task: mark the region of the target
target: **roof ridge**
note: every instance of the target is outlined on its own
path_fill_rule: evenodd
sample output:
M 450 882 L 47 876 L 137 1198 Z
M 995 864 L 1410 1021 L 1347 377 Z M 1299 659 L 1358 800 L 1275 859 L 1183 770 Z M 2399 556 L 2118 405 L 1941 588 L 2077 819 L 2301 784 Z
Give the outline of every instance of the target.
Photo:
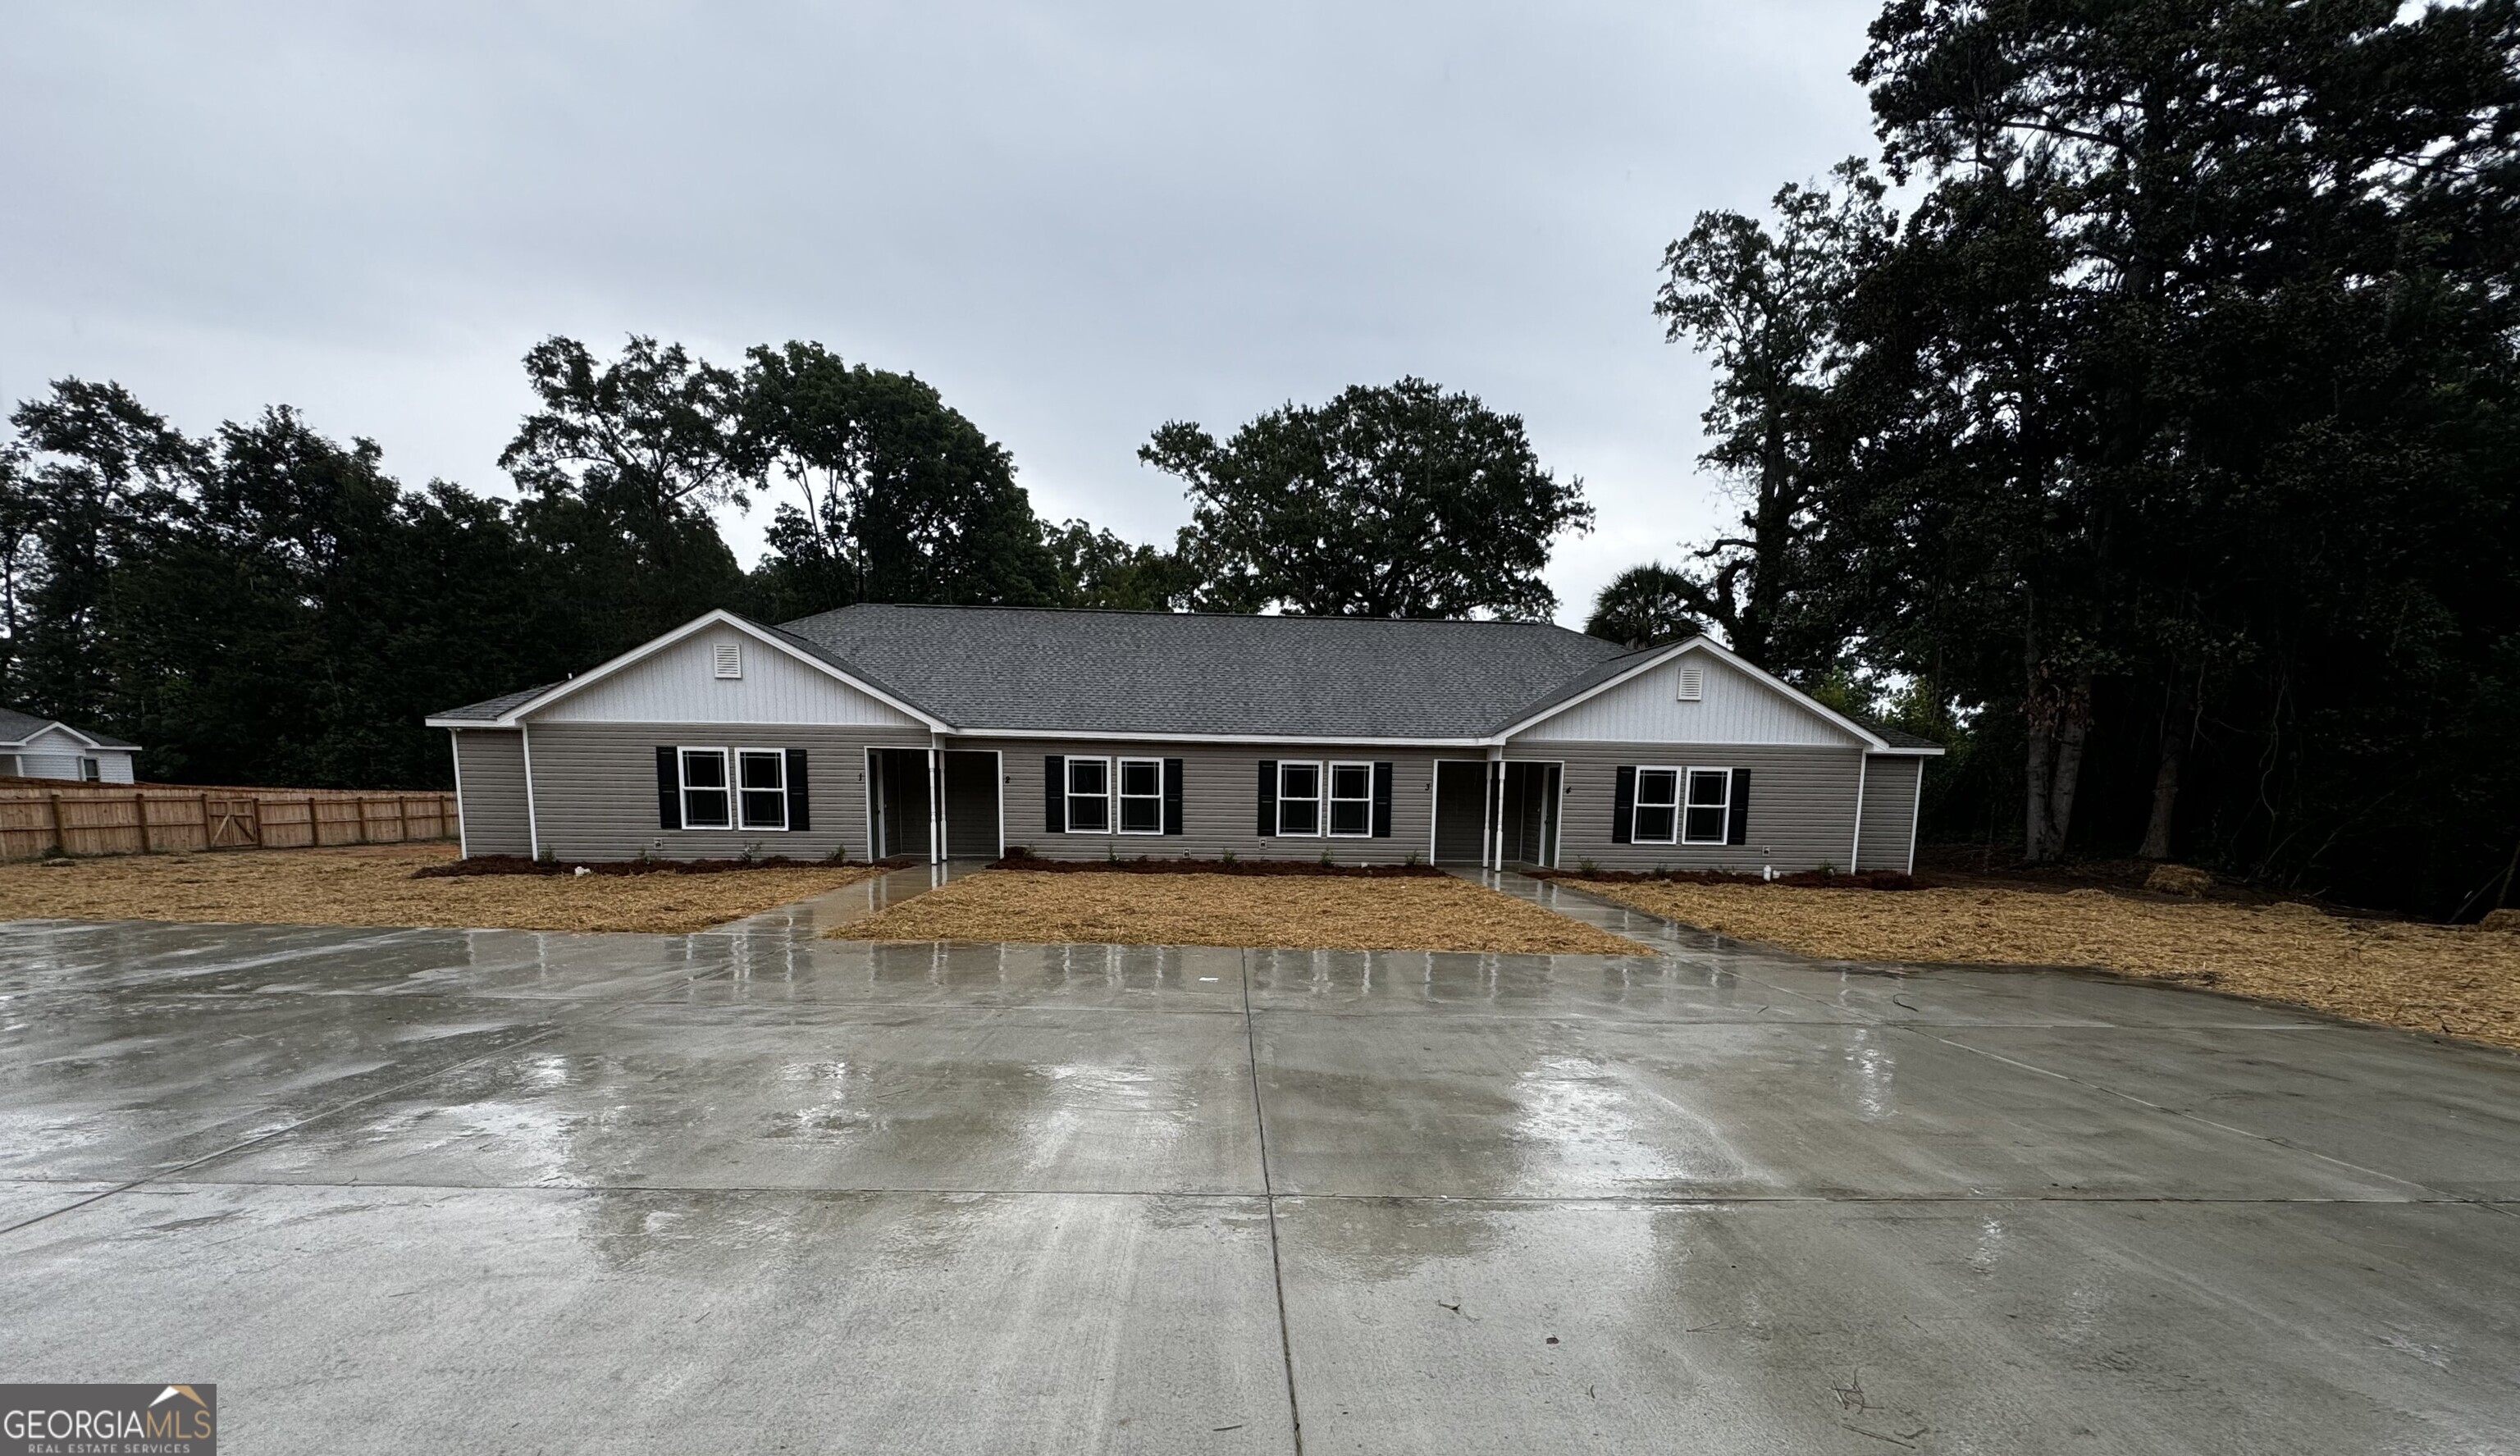
M 1157 609 L 974 604 L 883 603 L 864 602 L 815 613 L 775 624 L 780 629 L 864 608 L 921 612 L 955 613 L 994 612 L 1066 615 L 1106 615 L 1176 619 L 1234 620 L 1483 627 L 1510 626 L 1547 628 L 1582 638 L 1590 635 L 1555 622 L 1454 617 L 1407 617 L 1271 613 L 1183 612 Z

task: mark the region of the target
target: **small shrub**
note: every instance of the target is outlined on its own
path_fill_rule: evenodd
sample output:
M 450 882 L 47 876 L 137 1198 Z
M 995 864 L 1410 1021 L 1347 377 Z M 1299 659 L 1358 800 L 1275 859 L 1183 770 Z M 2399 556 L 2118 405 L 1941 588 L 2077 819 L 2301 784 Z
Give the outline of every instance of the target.
M 1229 848 L 1221 851 L 1220 862 L 1227 865 L 1235 864 L 1238 858 L 1237 854 Z
M 1325 848 L 1319 858 L 1318 863 L 1324 867 L 1332 867 L 1335 863 L 1329 850 Z
M 1591 876 L 1597 873 L 1598 868 L 1596 860 L 1589 857 L 1579 858 L 1578 869 L 1583 875 Z
M 1415 867 L 1421 865 L 1421 857 L 1418 852 L 1413 850 L 1406 856 L 1405 865 Z

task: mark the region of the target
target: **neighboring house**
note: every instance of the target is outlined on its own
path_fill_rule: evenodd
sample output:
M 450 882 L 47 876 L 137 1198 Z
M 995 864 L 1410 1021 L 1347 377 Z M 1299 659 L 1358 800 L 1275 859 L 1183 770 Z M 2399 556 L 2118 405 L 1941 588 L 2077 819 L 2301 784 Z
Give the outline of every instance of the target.
M 140 746 L 53 720 L 0 707 L 0 776 L 117 783 L 134 783 L 134 759 Z
M 992 858 L 1014 847 L 1057 858 L 1222 856 L 1619 868 L 1904 869 L 1912 866 L 1922 757 L 1942 751 L 1930 742 L 1855 722 L 1702 639 L 1639 652 L 1546 624 L 863 605 L 769 627 L 718 611 L 566 681 L 446 711 L 426 720 L 451 731 L 465 852 L 600 859 L 724 856 Z

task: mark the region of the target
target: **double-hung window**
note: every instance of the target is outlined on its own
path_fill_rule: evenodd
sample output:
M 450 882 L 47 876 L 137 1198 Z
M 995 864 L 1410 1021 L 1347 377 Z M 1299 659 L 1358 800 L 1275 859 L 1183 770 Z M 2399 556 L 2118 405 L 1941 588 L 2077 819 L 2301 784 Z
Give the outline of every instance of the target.
M 1688 772 L 1688 794 L 1683 842 L 1691 844 L 1722 844 L 1726 842 L 1730 805 L 1732 774 L 1729 769 L 1692 769 Z
M 1322 835 L 1323 765 L 1318 762 L 1282 762 L 1279 763 L 1277 804 L 1278 834 L 1282 837 L 1312 837 Z
M 1158 758 L 1122 758 L 1117 761 L 1118 791 L 1118 831 L 1122 834 L 1160 835 L 1163 830 L 1163 761 Z
M 726 750 L 686 748 L 679 751 L 682 826 L 688 829 L 728 829 L 733 827 L 733 806 L 728 768 L 728 757 Z
M 737 753 L 741 827 L 746 830 L 785 830 L 788 826 L 787 813 L 786 755 L 782 750 L 741 751 Z
M 1633 842 L 1641 843 L 1670 843 L 1676 842 L 1680 786 L 1684 770 L 1665 767 L 1642 767 L 1637 770 L 1632 834 Z
M 1333 762 L 1328 767 L 1328 834 L 1333 837 L 1370 837 L 1372 832 L 1373 766 L 1369 762 Z
M 1111 828 L 1111 760 L 1106 758 L 1070 756 L 1065 759 L 1066 793 L 1065 830 L 1069 833 L 1108 833 Z

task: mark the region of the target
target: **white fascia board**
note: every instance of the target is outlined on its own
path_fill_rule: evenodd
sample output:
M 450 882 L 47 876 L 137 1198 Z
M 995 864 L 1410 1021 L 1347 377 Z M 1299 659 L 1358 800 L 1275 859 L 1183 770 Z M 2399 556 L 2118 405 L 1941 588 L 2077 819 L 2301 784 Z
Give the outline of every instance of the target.
M 1102 742 L 1274 745 L 1296 747 L 1480 748 L 1492 742 L 1489 738 L 1400 738 L 1358 736 L 1303 736 L 1235 733 L 1196 733 L 1105 731 L 1086 729 L 996 729 L 975 727 L 948 731 L 947 737 L 977 740 L 1011 739 L 1098 743 Z
M 1868 750 L 1868 753 L 1872 756 L 1908 756 L 1920 757 L 1945 755 L 1946 750 L 1940 746 L 1916 747 L 1887 746 L 1881 749 Z
M 1716 644 L 1701 634 L 1677 645 L 1628 672 L 1549 707 L 1498 735 L 1493 742 L 1503 742 L 1599 694 L 1688 653 L 1704 651 L 1851 734 L 1868 752 L 1898 752 L 1884 739 L 1825 705 Z
M 516 728 L 535 712 L 650 657 L 711 625 L 726 625 L 918 720 L 932 732 L 952 732 L 952 726 L 910 704 L 860 679 L 748 620 L 720 608 L 549 689 L 492 720 L 425 718 L 425 726 L 456 728 Z
M 57 720 L 50 720 L 32 734 L 14 743 L 0 745 L 0 751 L 23 749 L 47 732 L 58 731 L 68 735 L 96 751 L 136 751 L 136 749 L 125 749 L 118 746 L 108 746 L 67 723 Z

